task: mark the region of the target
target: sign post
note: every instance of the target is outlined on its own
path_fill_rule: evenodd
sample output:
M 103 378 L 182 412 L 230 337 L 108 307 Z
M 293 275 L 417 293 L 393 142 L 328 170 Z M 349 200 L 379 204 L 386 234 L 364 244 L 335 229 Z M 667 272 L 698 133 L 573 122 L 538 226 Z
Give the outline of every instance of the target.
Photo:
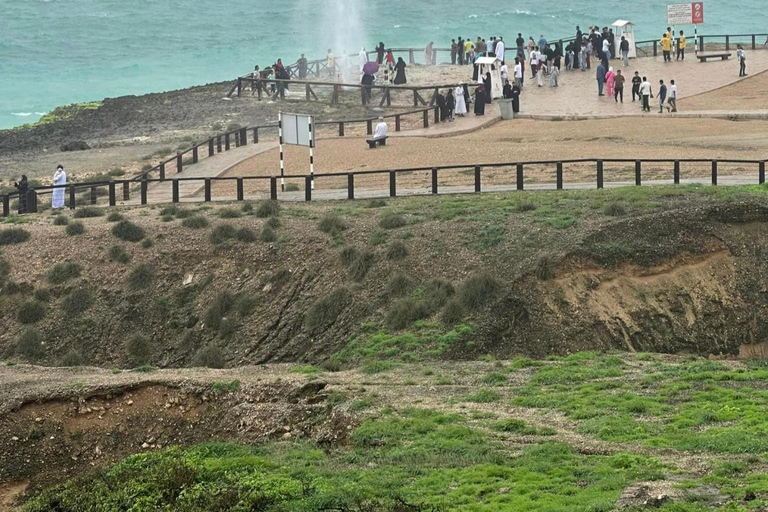
M 677 25 L 694 25 L 695 51 L 698 55 L 699 48 L 698 31 L 698 25 L 704 23 L 704 2 L 691 2 L 693 3 L 675 4 L 671 4 L 667 6 L 667 26 L 674 27 Z
M 279 112 L 279 118 L 278 127 L 279 133 L 280 155 L 281 189 L 285 192 L 284 165 L 284 157 L 283 144 L 304 146 L 309 148 L 309 163 L 311 182 L 311 189 L 314 190 L 314 157 L 315 139 L 314 120 L 313 116 L 297 114 L 290 114 Z

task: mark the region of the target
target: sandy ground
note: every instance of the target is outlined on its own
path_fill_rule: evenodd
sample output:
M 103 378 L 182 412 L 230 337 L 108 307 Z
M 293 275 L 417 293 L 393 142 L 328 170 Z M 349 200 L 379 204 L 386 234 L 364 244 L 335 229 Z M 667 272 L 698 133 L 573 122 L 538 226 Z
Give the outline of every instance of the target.
M 729 86 L 689 98 L 682 99 L 679 103 L 679 108 L 686 111 L 709 110 L 713 109 L 739 111 L 762 110 L 768 110 L 768 98 L 766 94 L 768 87 L 768 72 L 761 72 Z

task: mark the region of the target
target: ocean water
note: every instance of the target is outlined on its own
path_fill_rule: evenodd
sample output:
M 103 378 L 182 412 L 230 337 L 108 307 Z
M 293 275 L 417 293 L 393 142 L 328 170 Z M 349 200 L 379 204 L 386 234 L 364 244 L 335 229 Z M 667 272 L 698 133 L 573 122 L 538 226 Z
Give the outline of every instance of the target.
M 370 50 L 381 40 L 388 46 L 422 47 L 431 40 L 441 48 L 454 37 L 503 35 L 508 43 L 521 31 L 525 37 L 543 34 L 552 39 L 573 36 L 576 26 L 608 25 L 618 18 L 635 21 L 639 39 L 657 38 L 666 26 L 666 0 L 648 0 L 641 2 L 601 0 L 513 0 L 491 2 L 404 0 L 229 0 L 225 2 L 210 0 L 0 0 L 0 129 L 37 121 L 41 115 L 59 105 L 131 94 L 163 91 L 233 78 L 250 70 L 255 64 L 266 65 L 279 58 L 292 63 L 303 51 L 309 59 L 322 57 L 329 46 L 337 54 L 358 52 L 363 44 Z M 700 34 L 768 32 L 765 0 L 709 0 L 705 2 L 705 25 L 700 27 Z

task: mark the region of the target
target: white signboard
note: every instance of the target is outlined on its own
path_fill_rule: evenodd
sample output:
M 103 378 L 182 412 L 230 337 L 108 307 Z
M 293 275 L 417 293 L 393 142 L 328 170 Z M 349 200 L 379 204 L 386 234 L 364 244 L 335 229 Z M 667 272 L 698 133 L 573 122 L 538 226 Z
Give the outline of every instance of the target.
M 693 3 L 677 4 L 667 5 L 667 26 L 692 25 L 690 24 L 696 25 L 704 23 L 704 2 L 691 2 Z
M 315 147 L 314 124 L 313 116 L 282 113 L 281 117 L 282 123 L 282 139 L 284 144 L 304 146 L 311 147 Z

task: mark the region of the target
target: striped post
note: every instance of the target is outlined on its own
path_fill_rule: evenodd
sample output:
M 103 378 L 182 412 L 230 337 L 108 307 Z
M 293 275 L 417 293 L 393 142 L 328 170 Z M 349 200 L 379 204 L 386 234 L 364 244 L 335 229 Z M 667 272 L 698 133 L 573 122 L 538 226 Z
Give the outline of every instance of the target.
M 314 142 L 313 121 L 313 117 L 308 115 L 309 148 L 309 157 L 310 179 L 310 186 L 313 191 L 314 189 Z
M 284 192 L 285 190 L 284 167 L 284 160 L 283 137 L 283 133 L 282 112 L 279 112 L 278 121 L 279 150 L 280 162 L 281 187 L 281 191 Z

